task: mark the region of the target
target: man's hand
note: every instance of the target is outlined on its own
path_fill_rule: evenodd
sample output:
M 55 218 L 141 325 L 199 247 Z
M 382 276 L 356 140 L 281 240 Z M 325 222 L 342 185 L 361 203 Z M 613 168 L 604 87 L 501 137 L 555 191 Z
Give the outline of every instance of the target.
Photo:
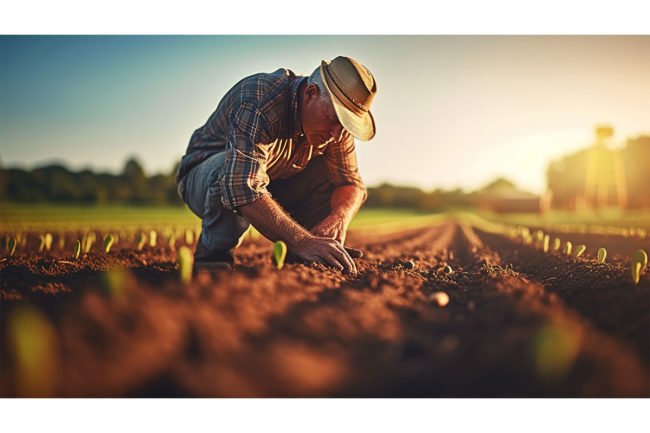
M 337 240 L 343 246 L 345 242 L 347 229 L 348 224 L 343 216 L 335 214 L 331 214 L 317 225 L 311 229 L 311 233 L 315 236 L 326 237 Z
M 315 236 L 291 219 L 273 199 L 268 196 L 262 196 L 259 200 L 240 206 L 239 210 L 243 216 L 266 237 L 272 241 L 281 240 L 285 241 L 290 250 L 304 260 L 311 261 L 319 261 L 348 273 L 357 274 L 357 269 L 350 255 L 338 241 L 332 238 Z
M 326 237 L 315 237 L 306 238 L 297 244 L 293 252 L 305 261 L 314 261 L 321 262 L 328 264 L 337 268 L 345 273 L 357 274 L 357 268 L 349 253 L 337 240 Z

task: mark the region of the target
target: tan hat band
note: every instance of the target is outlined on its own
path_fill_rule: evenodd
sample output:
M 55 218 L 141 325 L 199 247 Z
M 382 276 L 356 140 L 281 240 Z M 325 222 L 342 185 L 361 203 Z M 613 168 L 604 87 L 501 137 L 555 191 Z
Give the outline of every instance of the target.
M 324 68 L 328 78 L 330 82 L 334 84 L 333 86 L 329 86 L 330 89 L 345 106 L 347 108 L 351 111 L 358 115 L 363 115 L 369 111 L 360 106 L 343 91 L 338 85 L 336 81 L 333 76 L 329 70 L 329 66 Z

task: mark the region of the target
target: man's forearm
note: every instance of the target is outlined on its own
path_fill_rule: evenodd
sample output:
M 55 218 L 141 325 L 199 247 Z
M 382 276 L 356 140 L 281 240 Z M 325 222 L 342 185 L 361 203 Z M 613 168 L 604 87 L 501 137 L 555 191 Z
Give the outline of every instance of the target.
M 333 193 L 331 199 L 331 210 L 330 215 L 339 217 L 343 219 L 346 227 L 347 227 L 360 208 L 367 196 L 366 189 L 353 185 L 344 185 L 336 188 Z
M 295 248 L 301 241 L 312 236 L 306 229 L 291 219 L 277 202 L 268 196 L 262 196 L 261 198 L 253 202 L 239 207 L 239 210 L 246 219 L 264 236 L 270 240 L 274 241 L 281 240 L 285 241 L 289 247 Z

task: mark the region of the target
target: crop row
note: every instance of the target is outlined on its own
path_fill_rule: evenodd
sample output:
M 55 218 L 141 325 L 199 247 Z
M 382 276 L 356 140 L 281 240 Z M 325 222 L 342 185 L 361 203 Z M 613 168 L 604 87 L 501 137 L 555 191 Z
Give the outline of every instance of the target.
M 470 216 L 471 224 L 485 231 L 502 235 L 521 242 L 525 245 L 533 246 L 540 249 L 545 253 L 552 251 L 558 251 L 564 254 L 575 257 L 579 257 L 587 250 L 587 246 L 583 244 L 576 245 L 575 248 L 571 241 L 563 241 L 558 237 L 553 237 L 552 240 L 550 235 L 539 229 L 534 230 L 527 226 L 493 222 L 485 220 L 475 216 Z M 635 284 L 638 284 L 641 274 L 645 272 L 648 264 L 648 254 L 642 249 L 638 249 L 629 257 L 629 266 L 631 278 Z M 604 263 L 607 257 L 607 250 L 601 246 L 597 251 L 598 262 Z M 646 236 L 644 229 L 637 229 L 643 231 L 639 233 L 635 230 L 633 233 L 643 238 Z M 608 231 L 597 234 L 612 234 Z M 628 231 L 626 237 L 630 235 Z

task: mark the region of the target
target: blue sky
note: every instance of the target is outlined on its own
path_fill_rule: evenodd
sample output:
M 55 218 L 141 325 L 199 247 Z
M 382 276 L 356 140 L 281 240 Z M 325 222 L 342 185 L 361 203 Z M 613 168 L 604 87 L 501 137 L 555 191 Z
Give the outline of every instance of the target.
M 186 147 L 192 131 L 203 124 L 228 89 L 243 76 L 286 67 L 299 74 L 308 74 L 323 60 L 346 54 L 365 64 L 374 73 L 379 89 L 373 109 L 378 133 L 371 142 L 356 143 L 362 175 L 370 186 L 385 181 L 428 188 L 475 188 L 502 174 L 530 191 L 541 192 L 544 188 L 544 172 L 550 160 L 590 144 L 595 124 L 606 122 L 615 126 L 614 145 L 621 145 L 626 138 L 650 132 L 650 36 L 271 36 L 1 36 L 0 43 L 0 157 L 3 165 L 29 167 L 59 160 L 75 170 L 84 167 L 113 171 L 120 170 L 128 156 L 136 155 L 149 173 L 169 172 Z

